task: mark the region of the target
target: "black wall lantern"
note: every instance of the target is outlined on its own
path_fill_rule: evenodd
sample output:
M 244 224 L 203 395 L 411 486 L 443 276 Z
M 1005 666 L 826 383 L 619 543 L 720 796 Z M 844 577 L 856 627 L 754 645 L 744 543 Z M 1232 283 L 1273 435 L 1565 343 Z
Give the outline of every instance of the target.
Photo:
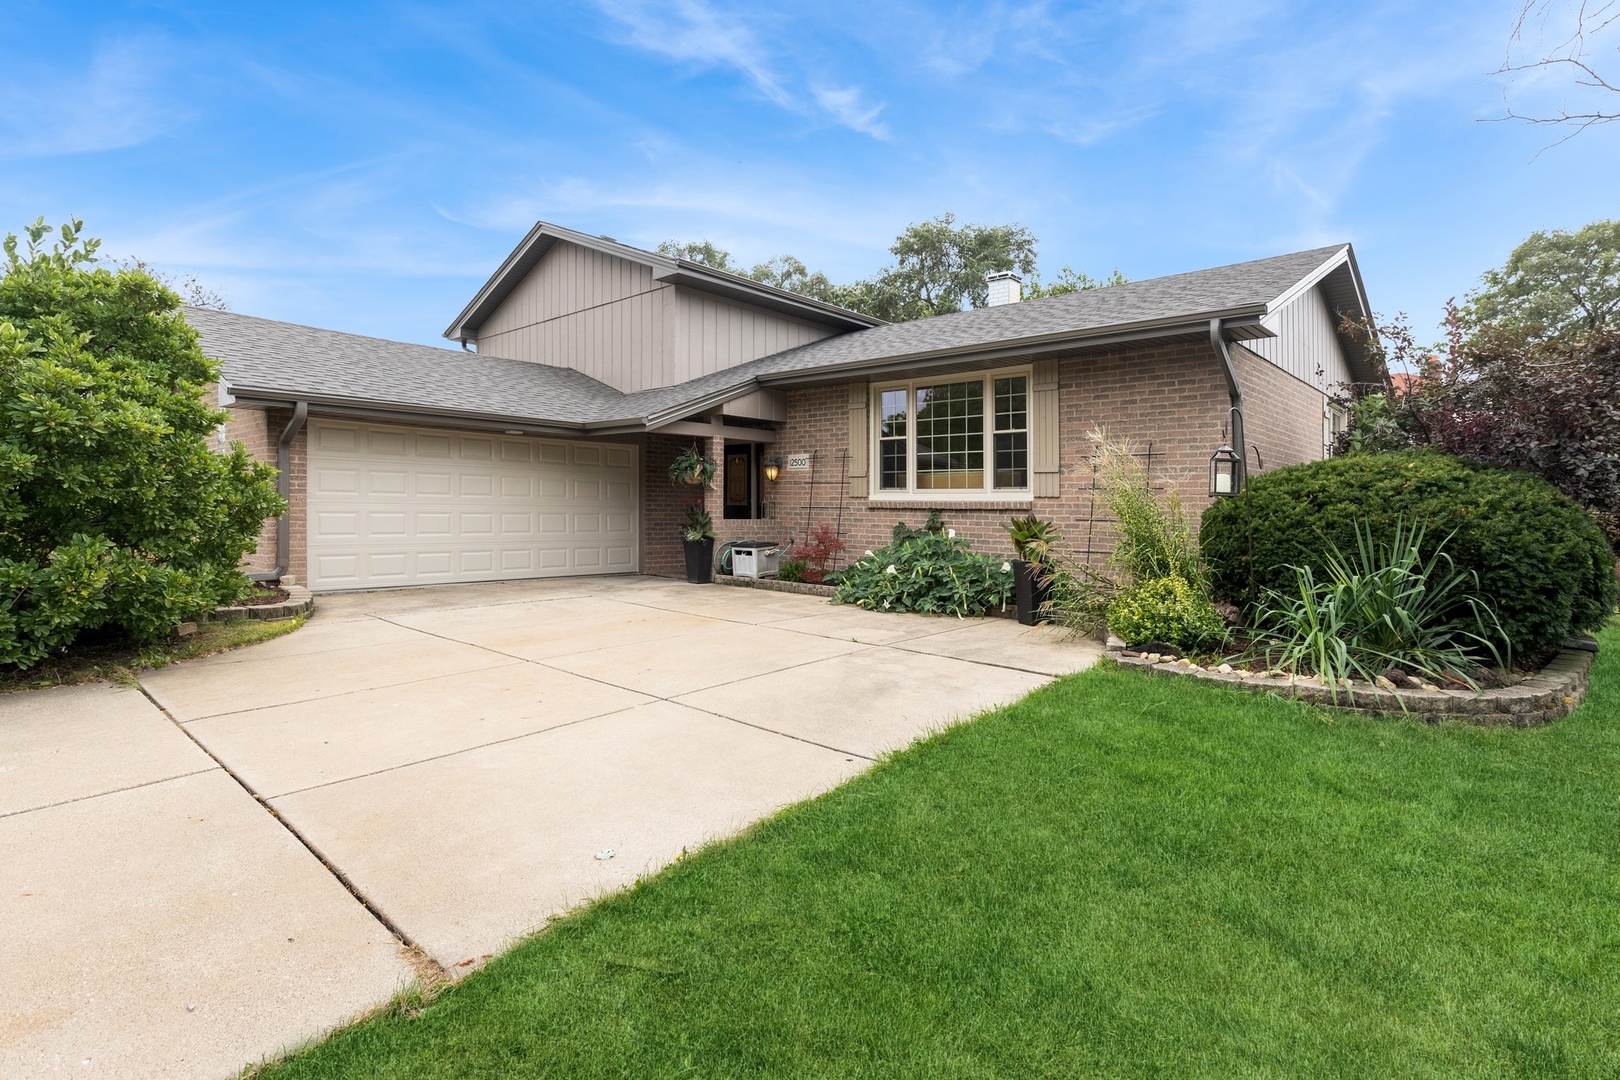
M 1228 445 L 1223 445 L 1211 456 L 1209 468 L 1209 496 L 1214 497 L 1227 497 L 1235 495 L 1242 489 L 1243 473 L 1243 459 Z
M 781 457 L 776 457 L 767 460 L 764 464 L 764 473 L 765 477 L 768 481 L 775 482 L 778 478 L 781 466 Z
M 1229 497 L 1237 495 L 1243 490 L 1246 480 L 1246 461 L 1242 450 L 1234 450 L 1231 444 L 1222 444 L 1211 457 L 1209 468 L 1209 496 L 1214 497 Z M 1244 446 L 1242 409 L 1235 405 L 1228 411 L 1233 441 L 1240 449 Z

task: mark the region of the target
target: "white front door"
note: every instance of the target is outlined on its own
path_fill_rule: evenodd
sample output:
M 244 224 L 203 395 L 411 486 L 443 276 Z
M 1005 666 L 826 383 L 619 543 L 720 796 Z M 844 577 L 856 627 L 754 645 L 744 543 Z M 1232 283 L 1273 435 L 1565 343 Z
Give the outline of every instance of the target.
M 310 421 L 308 439 L 308 582 L 314 591 L 589 574 L 632 572 L 637 569 L 636 456 L 635 447 L 321 420 Z

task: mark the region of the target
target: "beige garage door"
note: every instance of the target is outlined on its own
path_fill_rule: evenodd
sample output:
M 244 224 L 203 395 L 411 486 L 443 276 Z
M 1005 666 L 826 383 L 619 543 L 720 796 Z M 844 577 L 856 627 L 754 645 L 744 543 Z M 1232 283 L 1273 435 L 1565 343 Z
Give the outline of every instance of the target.
M 311 421 L 309 432 L 308 556 L 310 588 L 318 590 L 625 572 L 636 570 L 637 533 L 635 448 L 631 447 L 329 421 Z

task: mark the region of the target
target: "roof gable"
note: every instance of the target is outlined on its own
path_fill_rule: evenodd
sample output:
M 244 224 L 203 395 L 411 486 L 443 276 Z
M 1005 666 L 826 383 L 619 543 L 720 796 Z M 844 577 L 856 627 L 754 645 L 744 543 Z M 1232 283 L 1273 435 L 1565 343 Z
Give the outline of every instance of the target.
M 474 340 L 484 323 L 558 242 L 567 242 L 651 268 L 653 280 L 684 287 L 845 331 L 859 330 L 881 324 L 882 320 L 683 259 L 675 259 L 628 245 L 604 236 L 592 236 L 546 222 L 538 222 L 503 262 L 442 335 L 463 342 Z

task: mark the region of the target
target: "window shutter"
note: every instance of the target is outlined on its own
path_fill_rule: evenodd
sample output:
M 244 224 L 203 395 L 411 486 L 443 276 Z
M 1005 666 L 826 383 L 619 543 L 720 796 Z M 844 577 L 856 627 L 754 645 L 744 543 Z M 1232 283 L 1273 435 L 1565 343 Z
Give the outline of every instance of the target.
M 848 383 L 848 407 L 849 429 L 848 456 L 849 496 L 856 498 L 868 497 L 868 449 L 870 441 L 868 414 L 869 390 L 866 382 Z
M 1058 363 L 1057 359 L 1035 360 L 1032 371 L 1031 396 L 1032 483 L 1032 495 L 1039 498 L 1054 498 L 1059 496 L 1060 460 L 1059 448 Z

